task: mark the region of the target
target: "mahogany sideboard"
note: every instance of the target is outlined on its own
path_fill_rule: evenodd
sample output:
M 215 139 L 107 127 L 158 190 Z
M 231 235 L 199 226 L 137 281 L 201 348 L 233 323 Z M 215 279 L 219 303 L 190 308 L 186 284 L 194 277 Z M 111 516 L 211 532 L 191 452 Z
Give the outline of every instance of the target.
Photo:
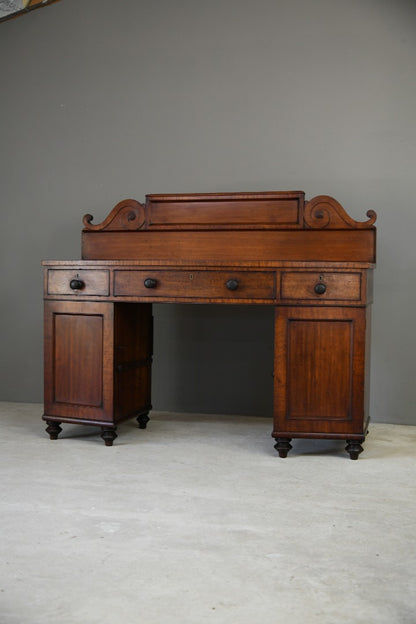
M 148 195 L 144 204 L 131 199 L 120 202 L 101 224 L 92 224 L 93 216 L 85 215 L 82 237 L 82 260 L 44 262 L 45 337 L 45 404 L 43 416 L 51 439 L 56 439 L 64 422 L 99 426 L 106 445 L 112 446 L 118 423 L 135 415 L 141 428 L 146 428 L 151 408 L 151 375 L 153 332 L 152 302 L 268 305 L 274 308 L 274 413 L 272 437 L 280 457 L 286 457 L 293 438 L 345 439 L 348 455 L 355 460 L 361 452 L 369 420 L 369 351 L 373 269 L 375 264 L 376 213 L 367 211 L 368 221 L 355 222 L 335 199 L 322 195 L 306 202 L 303 192 Z

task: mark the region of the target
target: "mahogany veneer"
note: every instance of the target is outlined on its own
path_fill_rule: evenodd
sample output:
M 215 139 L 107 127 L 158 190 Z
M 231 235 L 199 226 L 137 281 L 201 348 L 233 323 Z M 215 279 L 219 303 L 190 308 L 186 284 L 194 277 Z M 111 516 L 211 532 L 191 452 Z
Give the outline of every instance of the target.
M 90 214 L 84 217 L 82 261 L 45 261 L 45 418 L 50 439 L 57 439 L 63 422 L 100 425 L 105 445 L 112 446 L 118 422 L 136 415 L 140 428 L 146 428 L 151 408 L 151 372 L 153 335 L 152 302 L 273 305 L 275 310 L 274 426 L 272 432 L 280 458 L 287 456 L 292 438 L 346 439 L 349 456 L 355 460 L 361 452 L 368 424 L 368 390 L 370 307 L 372 300 L 372 275 L 375 259 L 375 212 L 369 211 L 365 222 L 355 222 L 335 199 L 321 195 L 305 203 L 303 192 L 275 192 L 271 193 L 148 195 L 144 205 L 134 200 L 121 201 L 101 224 L 94 225 Z

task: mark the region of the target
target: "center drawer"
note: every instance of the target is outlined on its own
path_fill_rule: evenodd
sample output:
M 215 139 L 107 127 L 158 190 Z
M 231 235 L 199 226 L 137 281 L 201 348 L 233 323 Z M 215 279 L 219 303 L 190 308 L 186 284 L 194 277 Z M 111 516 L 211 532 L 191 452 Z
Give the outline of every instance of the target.
M 173 298 L 207 298 L 230 299 L 275 299 L 275 272 L 245 271 L 222 271 L 208 270 L 204 271 L 170 270 L 150 270 L 115 270 L 114 275 L 114 296 L 168 297 Z

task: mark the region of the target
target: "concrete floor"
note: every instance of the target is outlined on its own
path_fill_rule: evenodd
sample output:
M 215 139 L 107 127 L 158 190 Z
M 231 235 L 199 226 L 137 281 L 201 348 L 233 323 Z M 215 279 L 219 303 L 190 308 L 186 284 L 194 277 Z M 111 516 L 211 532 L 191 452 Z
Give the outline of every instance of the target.
M 59 441 L 50 441 L 44 431 L 41 405 L 0 403 L 1 433 L 1 496 L 0 624 L 270 624 L 414 624 L 416 620 L 415 562 L 416 507 L 415 484 L 416 452 L 416 427 L 372 424 L 361 459 L 352 462 L 344 451 L 344 443 L 329 441 L 296 441 L 288 459 L 280 459 L 274 450 L 269 419 L 154 413 L 146 431 L 137 430 L 134 420 L 121 426 L 113 448 L 105 447 L 95 428 L 65 425 Z

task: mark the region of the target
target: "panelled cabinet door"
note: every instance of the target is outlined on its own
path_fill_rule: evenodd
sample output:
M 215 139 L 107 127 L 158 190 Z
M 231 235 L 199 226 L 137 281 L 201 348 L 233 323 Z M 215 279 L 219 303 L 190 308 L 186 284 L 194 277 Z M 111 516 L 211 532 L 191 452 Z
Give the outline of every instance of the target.
M 363 432 L 365 416 L 365 402 L 364 391 L 366 312 L 365 308 L 317 307 L 277 307 L 275 322 L 275 381 L 274 398 L 275 404 L 274 435 L 292 434 L 358 434 Z
M 45 415 L 58 416 L 62 419 L 78 419 L 96 422 L 96 424 L 113 422 L 113 370 L 114 348 L 113 332 L 114 304 L 110 303 L 46 301 L 45 309 Z

